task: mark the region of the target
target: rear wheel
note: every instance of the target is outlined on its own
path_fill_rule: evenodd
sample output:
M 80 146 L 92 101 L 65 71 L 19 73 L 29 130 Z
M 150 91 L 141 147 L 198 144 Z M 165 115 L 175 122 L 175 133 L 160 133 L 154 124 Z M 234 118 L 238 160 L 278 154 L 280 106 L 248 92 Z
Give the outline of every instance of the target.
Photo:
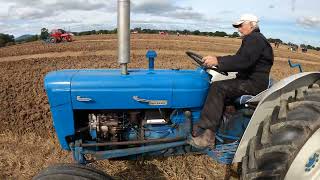
M 50 43 L 57 43 L 57 39 L 53 37 L 52 37 L 49 39 Z
M 296 179 L 313 180 L 320 179 L 320 165 L 319 161 L 320 151 L 320 91 L 319 84 L 314 84 L 305 91 L 296 91 L 296 96 L 290 98 L 286 101 L 282 102 L 280 106 L 275 107 L 272 116 L 264 120 L 260 125 L 257 135 L 250 140 L 247 150 L 246 155 L 243 159 L 242 170 L 242 179 L 258 180 L 267 179 Z
M 87 166 L 76 164 L 59 164 L 47 168 L 41 171 L 38 175 L 33 178 L 33 180 L 72 180 L 76 179 L 83 180 L 111 180 L 112 178 L 101 171 Z
M 67 36 L 67 42 L 72 42 L 72 37 L 71 36 Z

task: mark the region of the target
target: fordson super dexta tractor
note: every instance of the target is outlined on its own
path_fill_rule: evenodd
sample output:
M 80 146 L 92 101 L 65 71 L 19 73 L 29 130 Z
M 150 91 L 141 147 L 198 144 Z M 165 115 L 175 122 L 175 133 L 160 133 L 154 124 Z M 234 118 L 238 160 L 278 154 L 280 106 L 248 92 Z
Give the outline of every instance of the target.
M 200 66 L 196 70 L 170 69 L 154 69 L 154 65 L 157 54 L 153 51 L 148 51 L 149 69 L 127 69 L 130 56 L 130 0 L 118 0 L 118 59 L 121 69 L 88 69 L 62 70 L 49 73 L 45 79 L 45 86 L 51 109 L 54 126 L 62 148 L 72 152 L 75 161 L 81 164 L 103 159 L 136 159 L 140 157 L 160 157 L 193 153 L 206 154 L 222 164 L 242 163 L 242 169 L 239 176 L 243 179 L 264 179 L 313 180 L 320 179 L 320 165 L 319 161 L 320 145 L 320 72 L 299 73 L 270 85 L 269 89 L 254 97 L 249 95 L 240 97 L 230 104 L 235 108 L 235 112 L 226 112 L 223 118 L 221 126 L 216 136 L 216 144 L 215 148 L 197 149 L 187 144 L 187 139 L 191 136 L 192 126 L 198 120 L 211 83 L 217 81 L 233 78 L 233 72 L 220 72 L 218 68 L 209 69 L 203 66 L 202 57 L 192 52 L 187 52 L 188 56 Z M 58 165 L 42 171 L 35 179 L 45 179 L 49 177 L 57 177 L 61 179 L 75 177 L 86 179 L 106 179 L 110 178 L 101 172 L 82 165 Z

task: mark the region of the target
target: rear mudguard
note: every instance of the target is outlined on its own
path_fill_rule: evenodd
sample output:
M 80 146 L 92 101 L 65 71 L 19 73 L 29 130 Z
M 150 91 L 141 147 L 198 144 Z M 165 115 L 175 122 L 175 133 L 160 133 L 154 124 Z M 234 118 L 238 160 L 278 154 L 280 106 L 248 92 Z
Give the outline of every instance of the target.
M 261 93 L 248 102 L 255 102 L 260 101 L 252 117 L 242 138 L 239 145 L 233 160 L 233 162 L 241 162 L 246 152 L 247 146 L 249 141 L 252 137 L 256 135 L 259 125 L 266 117 L 271 115 L 273 110 L 275 106 L 279 106 L 281 100 L 287 99 L 291 96 L 294 96 L 294 90 L 302 88 L 303 89 L 319 80 L 320 80 L 320 72 L 308 72 L 296 74 L 284 79 L 273 85 L 270 89 L 266 91 Z

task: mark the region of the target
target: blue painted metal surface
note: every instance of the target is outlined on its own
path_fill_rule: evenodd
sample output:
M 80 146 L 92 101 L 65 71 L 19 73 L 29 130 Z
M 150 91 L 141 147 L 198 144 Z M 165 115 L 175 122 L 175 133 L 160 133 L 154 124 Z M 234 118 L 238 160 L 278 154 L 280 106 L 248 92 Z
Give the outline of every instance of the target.
M 170 138 L 181 137 L 186 137 L 186 138 L 190 135 L 191 129 L 192 124 L 195 124 L 200 118 L 200 109 L 192 109 L 191 111 L 192 115 L 189 123 L 184 114 L 184 110 L 182 109 L 176 109 L 176 111 L 171 115 L 170 119 L 172 123 L 173 124 L 167 125 L 144 125 L 145 133 L 145 138 L 148 139 Z M 128 137 L 129 140 L 136 140 L 139 138 L 137 138 L 139 134 L 140 133 L 133 129 L 132 128 L 129 132 Z
M 53 121 L 53 125 L 56 131 L 58 138 L 63 149 L 69 150 L 70 149 L 66 139 L 67 136 L 74 135 L 75 132 L 74 127 L 74 122 L 73 111 L 70 93 L 71 89 L 71 80 L 77 71 L 71 70 L 65 70 L 64 73 L 52 72 L 47 75 L 45 79 L 45 87 L 46 91 L 49 101 Z
M 289 66 L 292 68 L 297 68 L 298 67 L 301 74 L 303 71 L 301 64 L 293 64 L 289 58 L 288 60 Z
M 207 149 L 206 152 L 210 157 L 214 159 L 218 162 L 222 164 L 232 164 L 233 159 L 239 144 L 240 137 L 238 136 L 227 135 L 218 133 L 217 135 L 216 133 L 216 145 L 214 149 Z M 227 140 L 231 141 L 230 143 L 226 143 L 225 140 Z
M 156 56 L 157 58 L 157 53 L 153 50 L 148 50 L 148 51 L 146 55 L 147 59 L 148 57 L 149 63 L 149 70 L 154 70 L 154 63 Z
M 206 97 L 209 86 L 209 75 L 204 71 L 199 69 L 195 71 L 191 70 L 183 70 L 179 71 L 169 70 L 156 70 L 151 73 L 147 70 L 129 70 L 130 75 L 126 76 L 120 75 L 118 70 L 81 70 L 72 78 L 71 87 L 71 94 L 73 109 L 143 109 L 174 108 L 188 108 L 201 107 Z M 136 97 L 142 99 L 158 101 L 165 101 L 165 104 L 157 105 L 151 105 L 145 102 L 139 102 L 133 98 Z M 76 99 L 77 97 L 85 98 L 89 98 L 92 100 L 82 102 Z M 184 101 L 186 97 L 188 97 L 188 101 Z
M 45 79 L 45 86 L 51 108 L 55 128 L 63 149 L 70 149 L 65 138 L 74 134 L 74 121 L 73 110 L 126 109 L 150 109 L 169 108 L 173 109 L 186 108 L 196 108 L 201 109 L 205 100 L 209 86 L 210 77 L 203 69 L 189 70 L 156 70 L 151 73 L 147 70 L 143 70 L 139 69 L 129 70 L 130 75 L 126 76 L 120 75 L 119 70 L 109 70 L 102 69 L 98 70 L 68 70 L 56 71 L 48 74 Z M 152 104 L 135 100 L 134 96 L 144 99 L 156 101 L 165 101 L 165 104 Z
M 146 125 L 144 126 L 145 130 L 144 133 L 144 137 L 147 139 L 154 139 L 167 138 L 171 138 L 178 137 L 179 134 L 183 134 L 185 133 L 180 133 L 173 127 L 169 125 Z M 131 129 L 128 133 L 128 140 L 137 140 L 139 136 L 139 131 L 138 133 L 135 129 Z
M 210 149 L 206 150 L 206 152 L 210 157 L 214 159 L 218 162 L 224 164 L 231 164 L 235 155 L 237 149 L 239 144 L 239 142 L 251 118 L 245 115 L 247 110 L 245 109 L 241 109 L 236 113 L 234 113 L 230 115 L 226 114 L 224 115 L 223 120 L 217 134 L 216 135 L 216 145 L 215 149 Z
M 73 152 L 74 159 L 80 163 L 87 163 L 84 154 L 93 154 L 100 159 L 112 158 L 143 154 L 145 153 L 154 156 L 165 156 L 183 154 L 190 152 L 200 152 L 184 142 L 177 142 L 143 146 L 139 147 L 129 147 L 122 149 L 113 150 L 109 147 L 85 148 L 81 147 L 82 140 L 74 139 L 75 131 L 75 119 L 74 115 L 75 111 L 84 110 L 123 110 L 152 109 L 171 109 L 174 113 L 171 114 L 170 119 L 171 123 L 164 125 L 144 125 L 144 139 L 158 139 L 165 138 L 186 137 L 190 135 L 191 131 L 191 126 L 200 119 L 200 113 L 208 92 L 211 77 L 207 72 L 200 68 L 193 70 L 154 70 L 154 61 L 157 56 L 156 51 L 148 51 L 146 56 L 149 60 L 149 70 L 137 69 L 129 70 L 129 75 L 124 76 L 120 74 L 120 70 L 111 69 L 62 70 L 49 73 L 45 79 L 45 87 L 48 97 L 51 109 L 54 126 L 62 148 Z M 225 138 L 236 137 L 242 134 L 243 126 L 247 121 L 241 121 L 234 123 L 234 127 L 225 132 L 217 136 L 218 143 L 216 149 L 212 150 L 200 151 L 203 153 L 207 152 L 212 157 L 218 161 L 226 164 L 232 161 L 233 156 L 237 146 L 237 139 L 232 139 L 232 143 L 224 143 Z M 138 140 L 139 133 L 133 127 L 126 132 L 129 140 Z M 94 143 L 97 136 L 96 131 L 89 131 L 93 141 L 84 143 Z M 192 112 L 190 120 L 184 113 L 187 109 Z
M 74 143 L 71 143 L 75 145 L 72 147 L 71 148 L 71 149 L 73 153 L 73 159 L 77 162 L 81 164 L 86 164 L 87 162 L 87 161 L 83 153 L 82 154 L 83 150 L 83 147 L 80 146 L 82 142 L 82 140 L 78 140 Z
M 172 123 L 177 124 L 184 123 L 185 119 L 185 117 L 183 109 L 179 109 L 177 110 L 171 115 L 170 119 Z M 193 122 L 195 122 L 200 119 L 200 114 L 202 109 L 193 109 L 192 112 L 192 118 Z
M 236 141 L 232 143 L 216 145 L 215 149 L 210 149 L 206 150 L 206 152 L 208 155 L 219 163 L 224 164 L 232 164 L 233 159 L 239 144 L 239 143 L 240 142 Z
M 157 151 L 165 150 L 165 149 L 177 147 L 182 146 L 187 144 L 186 141 L 180 141 L 178 142 L 166 143 L 154 145 L 150 145 L 132 148 L 122 149 L 111 150 L 105 151 L 99 151 L 85 150 L 79 153 L 84 154 L 91 154 L 95 156 L 97 160 L 107 159 L 119 157 L 124 157 L 132 155 L 147 153 Z M 80 152 L 75 152 L 78 153 Z
M 90 135 L 94 141 L 95 139 L 96 141 L 97 135 L 97 131 L 95 130 L 90 130 Z

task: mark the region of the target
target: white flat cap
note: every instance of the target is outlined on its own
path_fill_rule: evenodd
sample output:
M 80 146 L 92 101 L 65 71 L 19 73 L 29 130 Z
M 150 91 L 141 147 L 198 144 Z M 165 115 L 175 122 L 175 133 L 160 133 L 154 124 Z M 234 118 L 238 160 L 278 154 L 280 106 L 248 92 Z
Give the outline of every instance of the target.
M 240 20 L 239 20 L 231 25 L 233 25 L 233 27 L 237 28 L 243 23 L 246 21 L 253 22 L 259 22 L 259 21 L 258 17 L 252 14 L 243 14 L 242 16 L 241 14 Z

